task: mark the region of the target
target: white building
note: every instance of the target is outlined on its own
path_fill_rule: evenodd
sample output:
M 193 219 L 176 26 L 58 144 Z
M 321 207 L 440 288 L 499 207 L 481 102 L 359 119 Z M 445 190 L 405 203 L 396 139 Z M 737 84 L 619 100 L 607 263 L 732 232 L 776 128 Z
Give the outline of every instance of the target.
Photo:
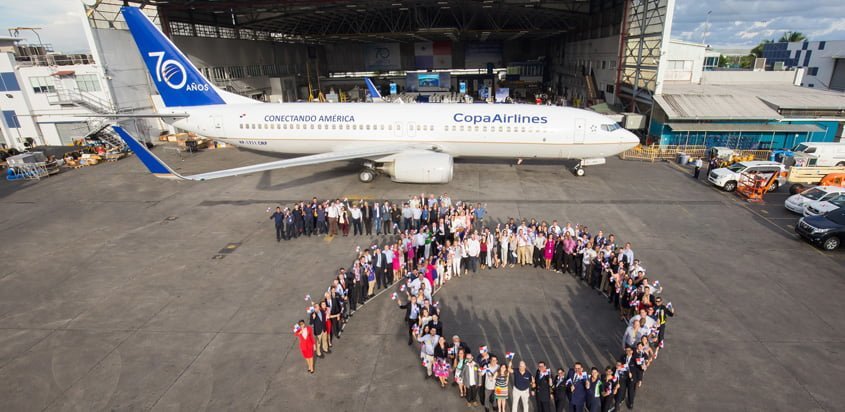
M 72 144 L 73 140 L 83 137 L 99 125 L 98 121 L 86 117 L 104 113 L 114 113 L 108 86 L 100 68 L 88 55 L 66 55 L 50 53 L 49 46 L 40 45 L 36 46 L 15 45 L 20 38 L 0 38 L 0 107 L 2 111 L 1 143 L 8 148 L 23 149 L 27 142 L 37 146 L 44 145 L 56 146 Z
M 845 40 L 841 41 L 811 41 L 771 43 L 764 46 L 762 57 L 766 58 L 766 64 L 768 69 L 777 69 L 781 67 L 788 69 L 804 68 L 804 75 L 800 82 L 801 86 L 807 87 L 845 91 Z

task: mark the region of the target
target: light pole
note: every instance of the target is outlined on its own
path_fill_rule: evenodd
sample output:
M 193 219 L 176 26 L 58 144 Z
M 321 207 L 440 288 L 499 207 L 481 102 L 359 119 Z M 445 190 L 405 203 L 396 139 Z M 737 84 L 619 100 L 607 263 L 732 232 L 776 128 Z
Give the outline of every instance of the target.
M 707 37 L 709 29 L 710 23 L 709 25 L 709 20 L 712 13 L 712 9 L 707 12 L 703 34 L 703 39 L 702 44 L 703 42 L 706 47 L 707 45 Z

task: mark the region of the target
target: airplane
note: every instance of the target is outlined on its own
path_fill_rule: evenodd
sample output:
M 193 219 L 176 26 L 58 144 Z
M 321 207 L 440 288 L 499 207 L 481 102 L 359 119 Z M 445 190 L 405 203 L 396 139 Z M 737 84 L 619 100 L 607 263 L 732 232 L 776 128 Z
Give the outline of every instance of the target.
M 580 109 L 550 106 L 503 104 L 419 104 L 415 105 L 330 103 L 263 103 L 219 89 L 210 83 L 172 42 L 138 8 L 123 6 L 122 12 L 129 29 L 164 104 L 155 115 L 175 127 L 235 146 L 259 151 L 303 155 L 299 157 L 187 176 L 175 172 L 119 126 L 112 127 L 151 172 L 158 177 L 188 180 L 207 180 L 277 169 L 345 160 L 361 160 L 363 167 L 358 176 L 361 182 L 372 182 L 379 173 L 401 183 L 449 183 L 453 176 L 453 158 L 459 157 L 578 159 L 573 171 L 578 177 L 584 175 L 584 166 L 605 163 L 605 157 L 615 155 L 639 144 L 639 138 L 602 114 Z M 367 85 L 374 100 L 381 99 L 381 95 L 368 78 Z

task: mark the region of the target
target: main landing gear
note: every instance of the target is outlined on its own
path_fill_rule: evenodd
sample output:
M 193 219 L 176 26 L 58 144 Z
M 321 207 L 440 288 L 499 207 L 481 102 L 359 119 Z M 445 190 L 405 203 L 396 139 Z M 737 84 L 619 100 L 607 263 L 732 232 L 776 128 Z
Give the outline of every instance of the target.
M 365 183 L 369 183 L 373 182 L 377 175 L 377 172 L 375 168 L 375 164 L 371 162 L 365 162 L 363 169 L 359 173 L 358 177 L 360 182 Z
M 576 176 L 580 177 L 585 175 L 585 170 L 582 166 L 580 161 L 579 163 L 574 166 L 572 170 L 572 171 Z

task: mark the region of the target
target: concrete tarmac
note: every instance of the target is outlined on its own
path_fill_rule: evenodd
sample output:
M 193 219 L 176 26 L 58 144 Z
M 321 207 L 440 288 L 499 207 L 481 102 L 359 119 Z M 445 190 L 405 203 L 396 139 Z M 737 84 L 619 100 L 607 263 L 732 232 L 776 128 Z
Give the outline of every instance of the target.
M 378 237 L 314 237 L 276 243 L 267 208 L 301 199 L 336 197 L 404 199 L 412 193 L 447 192 L 451 198 L 485 202 L 493 221 L 520 216 L 582 223 L 630 242 L 652 279 L 659 279 L 677 312 L 668 325 L 666 345 L 637 395 L 636 410 L 663 411 L 762 410 L 839 410 L 845 399 L 838 385 L 844 381 L 845 304 L 838 294 L 845 286 L 845 252 L 825 253 L 795 238 L 778 220 L 691 179 L 669 165 L 618 161 L 587 169 L 586 177 L 576 178 L 565 168 L 548 163 L 462 162 L 455 166 L 455 181 L 448 185 L 399 185 L 382 178 L 368 185 L 357 182 L 355 163 L 335 163 L 204 182 L 180 182 L 154 179 L 134 157 L 122 161 L 66 172 L 37 183 L 0 182 L 0 227 L 4 236 L 0 269 L 0 410 L 238 410 L 333 411 L 414 409 L 436 411 L 468 409 L 455 392 L 424 379 L 416 351 L 407 345 L 401 312 L 386 292 L 358 310 L 328 357 L 317 360 L 317 374 L 308 375 L 290 327 L 305 314 L 304 295 L 318 296 L 327 287 L 335 269 L 349 264 L 356 247 L 386 240 Z M 525 268 L 482 272 L 450 282 L 437 296 L 444 310 L 445 335 L 459 334 L 475 349 L 484 343 L 497 355 L 511 350 L 531 364 L 543 359 L 556 368 L 580 361 L 590 366 L 606 366 L 620 353 L 623 324 L 603 298 L 569 276 Z M 161 146 L 155 152 L 185 174 L 266 161 L 271 157 L 227 148 L 180 156 Z

